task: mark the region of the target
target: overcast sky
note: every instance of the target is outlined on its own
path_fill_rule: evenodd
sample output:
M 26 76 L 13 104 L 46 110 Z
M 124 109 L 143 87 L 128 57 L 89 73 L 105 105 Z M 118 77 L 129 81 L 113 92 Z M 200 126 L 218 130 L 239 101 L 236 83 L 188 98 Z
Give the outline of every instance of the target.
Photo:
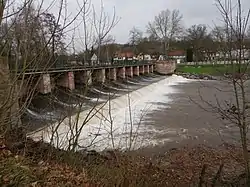
M 106 12 L 108 12 L 112 15 L 113 8 L 115 7 L 116 13 L 119 18 L 120 16 L 120 21 L 117 26 L 113 29 L 111 33 L 115 38 L 117 43 L 127 43 L 129 39 L 129 32 L 134 26 L 142 31 L 146 31 L 146 26 L 148 22 L 154 20 L 154 17 L 160 13 L 160 11 L 164 10 L 169 9 L 169 10 L 178 9 L 183 16 L 183 24 L 186 28 L 194 24 L 207 24 L 211 29 L 216 24 L 218 25 L 221 19 L 219 12 L 215 4 L 215 0 L 103 0 L 104 7 Z M 83 0 L 67 0 L 68 13 L 75 13 L 80 9 L 76 1 L 80 2 Z M 250 0 L 242 0 L 244 10 L 250 9 Z M 101 0 L 92 0 L 92 4 L 96 7 L 100 7 Z M 45 0 L 45 2 L 49 2 L 51 0 Z
M 216 13 L 217 11 L 215 5 L 213 4 L 213 0 L 128 0 L 124 1 L 118 0 L 106 0 L 108 5 L 113 5 L 116 7 L 117 13 L 121 18 L 121 20 L 117 26 L 113 31 L 117 41 L 123 43 L 128 41 L 129 30 L 134 26 L 140 29 L 145 31 L 145 27 L 149 21 L 153 20 L 156 15 L 161 11 L 167 9 L 173 10 L 178 8 L 183 16 L 183 23 L 185 26 L 189 26 L 193 24 L 203 23 L 210 24 L 212 23 L 212 20 L 216 19 Z
M 216 7 L 214 0 L 103 0 L 104 6 L 110 10 L 115 6 L 117 14 L 121 19 L 118 25 L 113 29 L 112 34 L 116 37 L 117 42 L 124 43 L 128 41 L 129 34 L 129 30 L 134 26 L 140 29 L 145 31 L 145 27 L 149 21 L 153 20 L 156 15 L 161 11 L 165 9 L 169 9 L 171 10 L 175 9 L 179 9 L 183 16 L 183 23 L 185 27 L 187 27 L 193 24 L 201 24 L 199 23 L 207 24 L 213 27 L 214 23 L 218 23 L 221 18 L 219 13 Z M 242 0 L 245 9 L 250 7 L 250 0 Z M 93 4 L 97 4 L 101 1 L 97 0 L 93 0 Z

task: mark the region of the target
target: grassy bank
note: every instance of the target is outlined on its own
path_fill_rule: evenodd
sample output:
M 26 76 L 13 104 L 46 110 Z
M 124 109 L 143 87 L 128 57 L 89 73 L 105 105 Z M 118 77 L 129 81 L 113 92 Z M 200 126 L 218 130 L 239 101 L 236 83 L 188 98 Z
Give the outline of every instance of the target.
M 176 71 L 182 73 L 189 73 L 202 74 L 206 74 L 216 76 L 220 76 L 226 74 L 224 73 L 230 74 L 235 71 L 237 72 L 239 68 L 238 64 L 233 67 L 230 65 L 225 65 L 221 64 L 215 65 L 188 65 L 178 64 L 177 67 Z M 249 75 L 250 69 L 247 65 L 246 65 L 241 65 L 241 72 L 247 72 Z

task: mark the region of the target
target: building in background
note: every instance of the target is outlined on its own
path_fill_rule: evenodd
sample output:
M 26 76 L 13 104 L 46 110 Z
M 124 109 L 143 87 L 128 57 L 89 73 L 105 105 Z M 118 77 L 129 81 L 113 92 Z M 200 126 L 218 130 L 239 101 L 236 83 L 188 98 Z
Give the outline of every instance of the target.
M 186 57 L 186 51 L 182 50 L 171 50 L 173 51 L 169 51 L 167 52 L 167 56 L 169 59 L 173 59 L 177 61 L 177 63 L 181 63 L 185 61 Z
M 152 59 L 151 55 L 147 54 L 140 53 L 137 57 L 137 60 L 146 60 L 147 61 L 152 60 Z
M 130 51 L 126 52 L 121 52 L 119 51 L 115 53 L 114 58 L 115 61 L 120 60 L 134 60 L 136 57 L 134 53 Z

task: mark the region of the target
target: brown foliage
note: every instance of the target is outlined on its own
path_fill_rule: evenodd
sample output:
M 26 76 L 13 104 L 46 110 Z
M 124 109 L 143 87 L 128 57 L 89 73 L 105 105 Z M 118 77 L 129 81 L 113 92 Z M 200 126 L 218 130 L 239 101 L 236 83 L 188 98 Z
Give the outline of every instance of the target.
M 167 152 L 163 155 L 159 155 L 155 157 L 150 157 L 140 154 L 123 153 L 116 151 L 107 151 L 102 153 L 98 153 L 94 151 L 78 153 L 68 152 L 56 149 L 45 143 L 28 140 L 20 143 L 9 140 L 1 141 L 0 166 L 0 175 L 2 184 L 15 184 L 39 186 L 87 186 L 91 184 L 94 186 L 174 186 L 193 185 L 198 183 L 203 166 L 205 166 L 203 181 L 210 186 L 213 181 L 215 176 L 217 175 L 216 183 L 220 186 L 225 186 L 230 183 L 237 183 L 238 178 L 244 171 L 241 149 L 231 146 L 225 145 L 217 149 L 203 146 L 191 148 L 186 147 L 179 149 L 173 149 Z M 19 145 L 24 143 L 24 147 Z M 219 168 L 222 170 L 218 173 Z M 19 140 L 23 139 L 20 136 Z M 220 167 L 223 163 L 223 168 Z

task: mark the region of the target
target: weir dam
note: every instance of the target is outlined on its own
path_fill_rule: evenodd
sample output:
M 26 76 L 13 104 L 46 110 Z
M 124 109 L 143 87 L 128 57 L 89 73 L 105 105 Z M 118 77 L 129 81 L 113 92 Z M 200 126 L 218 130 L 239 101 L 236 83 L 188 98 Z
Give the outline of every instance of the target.
M 67 116 L 71 116 L 74 115 L 80 111 L 85 111 L 94 110 L 91 115 L 97 116 L 100 111 L 97 111 L 98 106 L 102 111 L 105 108 L 101 106 L 107 106 L 112 99 L 112 106 L 109 106 L 112 113 L 117 110 L 128 107 L 130 105 L 134 105 L 134 103 L 142 98 L 142 96 L 149 94 L 151 90 L 147 88 L 154 84 L 167 77 L 165 76 L 153 73 L 148 74 L 131 78 L 127 77 L 124 79 L 119 78 L 115 81 L 107 81 L 103 83 L 93 83 L 87 86 L 83 84 L 75 84 L 75 89 L 71 90 L 60 86 L 56 86 L 53 91 L 47 94 L 38 93 L 34 95 L 29 104 L 25 109 L 22 119 L 23 124 L 29 127 L 30 131 L 36 130 L 42 128 L 48 124 L 57 122 L 63 119 Z M 19 103 L 23 105 L 24 100 Z
M 140 147 L 139 142 L 141 142 L 140 134 L 145 134 L 145 131 L 156 131 L 153 129 L 149 129 L 143 125 L 147 112 L 158 107 L 162 91 L 178 79 L 178 76 L 170 76 L 175 71 L 175 63 L 160 63 L 156 64 L 149 62 L 145 63 L 92 68 L 76 68 L 53 70 L 44 72 L 40 71 L 32 72 L 27 71 L 20 87 L 19 96 L 19 106 L 22 106 L 23 113 L 21 117 L 22 124 L 29 130 L 28 136 L 36 140 L 42 140 L 50 143 L 59 148 L 68 149 L 73 146 L 76 149 L 85 149 L 89 148 L 93 149 L 102 150 L 109 148 L 120 148 L 131 149 L 136 147 Z M 32 89 L 35 90 L 32 95 L 28 94 Z M 148 143 L 153 143 L 147 138 Z M 164 97 L 166 101 L 169 99 Z

